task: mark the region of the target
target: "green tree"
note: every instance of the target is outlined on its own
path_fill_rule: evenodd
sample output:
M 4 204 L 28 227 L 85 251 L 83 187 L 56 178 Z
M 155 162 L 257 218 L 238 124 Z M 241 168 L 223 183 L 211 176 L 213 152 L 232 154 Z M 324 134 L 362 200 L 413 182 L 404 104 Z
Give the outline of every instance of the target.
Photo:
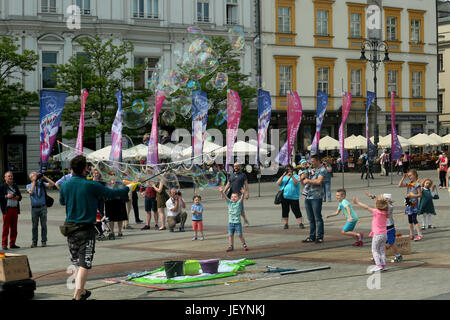
M 32 50 L 23 50 L 22 54 L 18 53 L 20 46 L 16 44 L 19 38 L 11 38 L 5 36 L 1 38 L 0 47 L 0 136 L 10 134 L 12 129 L 16 126 L 20 125 L 21 121 L 28 113 L 30 106 L 37 106 L 39 101 L 38 94 L 26 91 L 23 86 L 21 80 L 24 75 L 28 72 L 34 71 L 39 57 Z
M 101 137 L 101 147 L 105 147 L 105 135 L 110 133 L 117 109 L 116 91 L 122 89 L 123 96 L 123 108 L 135 99 L 147 99 L 151 94 L 150 90 L 135 91 L 133 87 L 125 87 L 124 83 L 129 81 L 133 82 L 138 80 L 139 76 L 146 66 L 141 64 L 130 68 L 125 66 L 128 62 L 127 55 L 133 52 L 135 46 L 130 42 L 125 42 L 117 46 L 113 44 L 113 39 L 102 40 L 98 35 L 92 38 L 87 37 L 77 40 L 82 48 L 82 54 L 73 55 L 66 64 L 55 66 L 56 70 L 54 76 L 57 82 L 57 88 L 65 91 L 69 97 L 73 97 L 74 101 L 66 103 L 61 119 L 68 125 L 69 129 L 64 137 L 70 139 L 76 138 L 79 124 L 79 116 L 73 116 L 80 113 L 80 95 L 82 88 L 86 88 L 89 93 L 85 108 L 85 119 L 94 118 L 97 123 L 95 134 Z
M 211 47 L 215 54 L 218 61 L 218 69 L 213 73 L 200 79 L 199 83 L 202 91 L 206 92 L 208 99 L 212 105 L 208 112 L 207 128 L 218 127 L 214 124 L 219 110 L 226 108 L 227 92 L 227 88 L 237 91 L 242 103 L 242 110 L 240 123 L 239 127 L 245 130 L 252 128 L 257 128 L 257 112 L 249 108 L 251 103 L 256 97 L 257 93 L 257 89 L 248 85 L 249 75 L 242 74 L 240 71 L 240 64 L 238 58 L 241 54 L 234 50 L 229 42 L 224 37 L 213 37 L 211 40 Z M 219 72 L 228 74 L 228 86 L 221 90 L 209 85 L 211 79 Z M 192 129 L 192 120 L 182 118 L 181 116 L 177 116 L 174 126 Z M 179 89 L 169 99 L 174 98 L 181 94 L 187 94 L 186 89 Z M 218 129 L 225 133 L 226 127 L 225 121 Z

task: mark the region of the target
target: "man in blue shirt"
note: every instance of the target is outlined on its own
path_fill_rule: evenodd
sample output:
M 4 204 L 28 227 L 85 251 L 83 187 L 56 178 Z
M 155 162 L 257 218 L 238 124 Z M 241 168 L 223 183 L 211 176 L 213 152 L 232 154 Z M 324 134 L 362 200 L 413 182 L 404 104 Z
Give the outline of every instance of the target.
M 26 186 L 26 189 L 30 196 L 31 204 L 32 212 L 31 210 L 32 222 L 32 241 L 31 248 L 35 248 L 37 246 L 38 236 L 38 226 L 40 220 L 41 228 L 41 237 L 42 247 L 46 247 L 47 239 L 47 209 L 45 195 L 47 186 L 54 186 L 55 184 L 52 180 L 45 176 L 40 174 L 39 178 L 36 172 L 32 172 L 29 176 L 31 183 Z M 44 182 L 45 179 L 47 183 Z
M 312 165 L 307 174 L 302 175 L 303 182 L 305 185 L 309 185 L 308 193 L 305 200 L 305 207 L 310 225 L 310 235 L 302 242 L 311 242 L 322 243 L 324 235 L 324 225 L 321 210 L 322 212 L 323 185 L 322 187 L 327 171 L 322 164 L 318 155 L 313 155 L 311 158 L 311 165 Z

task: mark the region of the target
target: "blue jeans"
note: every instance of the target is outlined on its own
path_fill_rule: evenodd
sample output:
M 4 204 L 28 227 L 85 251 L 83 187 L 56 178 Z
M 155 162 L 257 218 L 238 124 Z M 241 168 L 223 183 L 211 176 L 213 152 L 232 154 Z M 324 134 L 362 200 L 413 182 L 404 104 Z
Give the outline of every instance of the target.
M 324 181 L 323 184 L 323 188 L 324 190 L 323 194 L 323 198 L 324 202 L 326 200 L 326 196 L 328 196 L 328 201 L 331 201 L 331 181 Z
M 324 225 L 321 212 L 322 208 L 322 199 L 305 199 L 305 207 L 310 226 L 310 234 L 309 236 L 312 240 L 323 239 L 324 235 Z M 317 238 L 316 235 L 316 223 L 317 225 Z

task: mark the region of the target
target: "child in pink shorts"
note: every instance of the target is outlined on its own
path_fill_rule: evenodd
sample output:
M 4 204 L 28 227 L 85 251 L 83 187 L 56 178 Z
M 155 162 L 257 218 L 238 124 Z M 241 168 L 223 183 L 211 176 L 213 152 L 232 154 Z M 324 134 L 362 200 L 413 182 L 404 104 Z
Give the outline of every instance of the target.
M 200 204 L 201 198 L 199 195 L 195 195 L 193 198 L 194 203 L 191 208 L 192 218 L 192 224 L 194 232 L 194 238 L 191 240 L 198 240 L 198 231 L 200 231 L 201 235 L 201 236 L 200 240 L 204 240 L 203 227 L 203 207 L 201 203 Z

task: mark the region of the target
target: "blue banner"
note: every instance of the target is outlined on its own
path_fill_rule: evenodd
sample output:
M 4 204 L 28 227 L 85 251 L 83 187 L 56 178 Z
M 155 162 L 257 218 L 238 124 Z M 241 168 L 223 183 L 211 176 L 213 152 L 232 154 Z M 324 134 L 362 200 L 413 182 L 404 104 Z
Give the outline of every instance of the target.
M 112 143 L 109 158 L 109 160 L 120 162 L 122 161 L 122 123 L 123 119 L 122 100 L 122 90 L 118 90 L 116 94 L 118 105 L 118 109 L 112 126 L 111 133 Z
M 372 161 L 376 159 L 378 153 L 374 144 L 371 142 L 369 132 L 369 122 L 368 115 L 370 107 L 375 97 L 375 93 L 373 92 L 367 91 L 366 106 L 366 134 L 367 144 L 368 152 L 367 150 L 368 158 L 368 159 Z
M 258 132 L 257 143 L 258 141 L 257 149 L 256 162 L 259 169 L 260 162 L 260 150 L 261 146 L 265 139 L 270 121 L 271 117 L 272 104 L 270 94 L 270 92 L 260 89 L 258 91 Z
M 203 146 L 206 129 L 208 113 L 208 108 L 209 106 L 206 92 L 199 91 L 193 91 L 192 98 L 192 132 L 193 136 L 192 140 L 193 146 L 193 152 L 194 156 L 200 156 L 203 152 Z M 202 163 L 201 156 L 195 159 L 194 163 Z
M 50 90 L 41 90 L 40 93 L 40 168 L 43 173 L 47 170 L 47 165 L 50 154 L 57 136 L 62 113 L 65 104 L 66 94 L 65 92 L 54 91 Z
M 328 103 L 328 96 L 325 92 L 318 90 L 317 93 L 317 98 L 316 121 L 316 132 L 312 143 L 311 150 L 311 155 L 318 154 L 319 152 L 319 148 L 320 134 L 323 121 Z

